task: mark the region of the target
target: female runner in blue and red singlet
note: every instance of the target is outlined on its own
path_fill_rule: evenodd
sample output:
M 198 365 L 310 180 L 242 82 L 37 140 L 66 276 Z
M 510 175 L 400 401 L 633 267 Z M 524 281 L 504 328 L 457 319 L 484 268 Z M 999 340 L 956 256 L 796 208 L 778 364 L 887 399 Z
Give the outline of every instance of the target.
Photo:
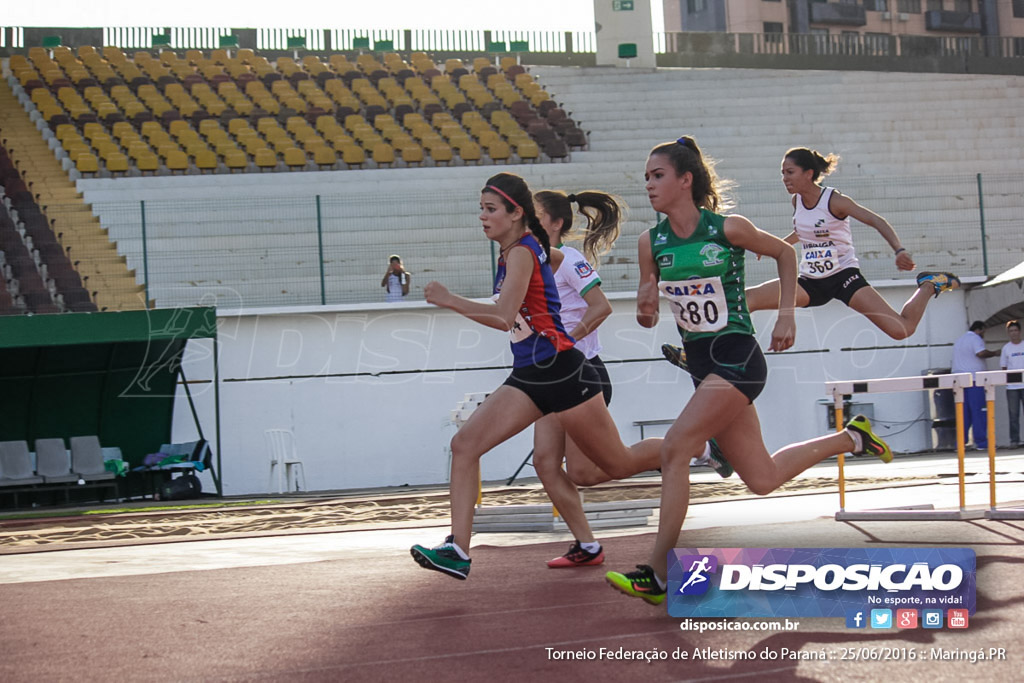
M 451 441 L 450 505 L 452 522 L 451 533 L 441 545 L 432 548 L 416 545 L 411 548 L 412 557 L 422 566 L 465 580 L 471 567 L 468 553 L 482 455 L 549 413 L 556 414 L 565 430 L 590 462 L 577 469 L 602 470 L 605 478 L 624 478 L 660 466 L 660 439 L 648 439 L 629 448 L 623 444 L 603 399 L 601 378 L 567 334 L 560 319 L 560 305 L 550 260 L 561 263 L 561 253 L 550 249 L 549 239 L 536 214 L 532 193 L 523 178 L 503 172 L 490 178 L 481 193 L 481 220 L 485 235 L 500 245 L 501 253 L 494 289 L 497 299 L 492 303 L 473 301 L 451 293 L 441 283 L 431 282 L 423 289 L 427 302 L 450 309 L 486 326 L 510 332 L 514 359 L 512 372 L 506 381 L 477 408 Z

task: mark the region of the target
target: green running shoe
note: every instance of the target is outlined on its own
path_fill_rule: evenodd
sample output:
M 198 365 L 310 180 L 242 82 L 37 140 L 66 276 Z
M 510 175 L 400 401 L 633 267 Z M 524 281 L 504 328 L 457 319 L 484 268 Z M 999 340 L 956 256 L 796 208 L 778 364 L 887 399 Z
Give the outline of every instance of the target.
M 450 534 L 442 544 L 433 548 L 427 548 L 417 544 L 410 549 L 413 559 L 424 568 L 442 572 L 461 580 L 466 580 L 470 571 L 471 560 L 462 558 L 454 546 L 454 537 Z
M 945 272 L 921 272 L 916 279 L 918 287 L 925 283 L 932 285 L 934 289 L 934 296 L 937 297 L 940 293 L 960 288 L 961 283 L 958 277 L 951 273 Z
M 710 448 L 710 465 L 721 477 L 726 478 L 730 477 L 734 472 L 733 467 L 724 458 L 721 450 L 715 439 L 711 439 L 708 443 Z
M 664 358 L 669 362 L 688 373 L 688 366 L 686 360 L 686 354 L 683 348 L 678 346 L 666 343 L 661 348 Z
M 872 454 L 878 457 L 883 463 L 887 463 L 891 462 L 893 455 L 889 446 L 872 432 L 870 422 L 864 415 L 856 415 L 847 423 L 846 428 L 856 432 L 862 437 L 862 450 L 854 452 L 854 455 Z
M 660 587 L 657 583 L 653 569 L 647 565 L 637 565 L 637 571 L 627 573 L 611 572 L 606 572 L 606 580 L 613 588 L 633 597 L 638 597 L 653 605 L 659 605 L 664 602 L 666 595 L 666 590 Z
M 709 448 L 709 454 L 694 459 L 690 462 L 692 467 L 705 466 L 713 468 L 718 474 L 724 478 L 730 477 L 734 471 L 732 467 L 723 457 L 720 447 L 714 439 L 707 441 Z

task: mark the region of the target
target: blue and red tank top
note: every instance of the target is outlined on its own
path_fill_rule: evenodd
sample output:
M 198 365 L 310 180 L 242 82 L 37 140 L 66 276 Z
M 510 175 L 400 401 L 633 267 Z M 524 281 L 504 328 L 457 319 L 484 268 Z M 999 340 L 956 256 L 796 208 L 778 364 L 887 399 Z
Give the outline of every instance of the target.
M 575 342 L 563 327 L 560 316 L 560 302 L 553 273 L 544 250 L 532 234 L 525 234 L 516 245 L 527 247 L 533 256 L 534 265 L 525 298 L 521 304 L 510 333 L 513 356 L 513 367 L 522 367 L 536 364 L 574 346 Z M 495 301 L 499 297 L 506 272 L 506 263 L 503 255 L 498 261 L 494 287 Z

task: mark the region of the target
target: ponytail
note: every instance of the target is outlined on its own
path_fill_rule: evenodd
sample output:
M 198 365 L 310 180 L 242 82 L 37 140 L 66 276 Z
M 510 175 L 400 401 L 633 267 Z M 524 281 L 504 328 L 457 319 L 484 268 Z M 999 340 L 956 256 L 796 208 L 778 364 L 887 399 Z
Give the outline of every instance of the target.
M 587 260 L 595 267 L 599 265 L 600 257 L 609 251 L 620 234 L 620 225 L 623 219 L 624 205 L 617 197 L 601 191 L 588 190 L 575 194 L 566 194 L 560 191 L 544 190 L 536 193 L 535 198 L 544 208 L 545 212 L 554 219 L 562 219 L 559 236 L 563 237 L 572 231 L 573 217 L 572 203 L 579 205 L 579 212 L 587 221 L 587 226 L 582 230 L 583 252 Z
M 832 154 L 825 156 L 814 150 L 802 147 L 789 149 L 784 155 L 784 159 L 788 159 L 797 166 L 805 170 L 813 170 L 813 179 L 815 183 L 822 177 L 826 176 L 833 172 L 840 158 L 838 155 Z
M 732 183 L 719 178 L 715 171 L 715 162 L 703 155 L 694 138 L 690 136 L 682 136 L 675 141 L 659 144 L 651 151 L 649 156 L 662 155 L 667 158 L 679 176 L 687 172 L 691 173 L 693 179 L 692 186 L 692 198 L 696 206 L 717 213 L 731 208 L 731 202 L 727 201 L 724 195 L 726 191 L 732 187 Z

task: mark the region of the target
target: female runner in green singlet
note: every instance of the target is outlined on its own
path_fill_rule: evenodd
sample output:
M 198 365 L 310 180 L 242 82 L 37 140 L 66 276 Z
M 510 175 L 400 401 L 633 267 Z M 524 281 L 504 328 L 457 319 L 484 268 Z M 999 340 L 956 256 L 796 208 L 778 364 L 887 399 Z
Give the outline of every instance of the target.
M 655 327 L 659 320 L 659 295 L 667 299 L 681 334 L 696 392 L 668 431 L 661 447 L 662 487 L 658 533 L 648 563 L 629 573 L 607 572 L 606 579 L 616 589 L 656 605 L 664 601 L 668 551 L 675 547 L 687 512 L 689 496 L 689 463 L 712 437 L 717 440 L 723 454 L 753 493 L 764 496 L 806 469 L 832 455 L 845 452 L 872 453 L 887 463 L 893 457 L 888 446 L 872 433 L 868 419 L 857 415 L 843 431 L 788 446 L 773 454 L 767 453 L 753 401 L 764 387 L 767 371 L 764 356 L 754 337 L 744 289 L 744 255 L 746 250 L 777 260 L 779 277 L 779 312 L 768 350 L 782 351 L 791 347 L 795 338 L 794 306 L 796 297 L 797 265 L 795 251 L 784 241 L 755 227 L 748 219 L 737 215 L 722 215 L 718 178 L 691 136 L 659 145 L 650 152 L 645 174 L 648 197 L 653 209 L 667 217 L 639 238 L 640 284 L 637 299 L 637 320 L 643 327 Z

